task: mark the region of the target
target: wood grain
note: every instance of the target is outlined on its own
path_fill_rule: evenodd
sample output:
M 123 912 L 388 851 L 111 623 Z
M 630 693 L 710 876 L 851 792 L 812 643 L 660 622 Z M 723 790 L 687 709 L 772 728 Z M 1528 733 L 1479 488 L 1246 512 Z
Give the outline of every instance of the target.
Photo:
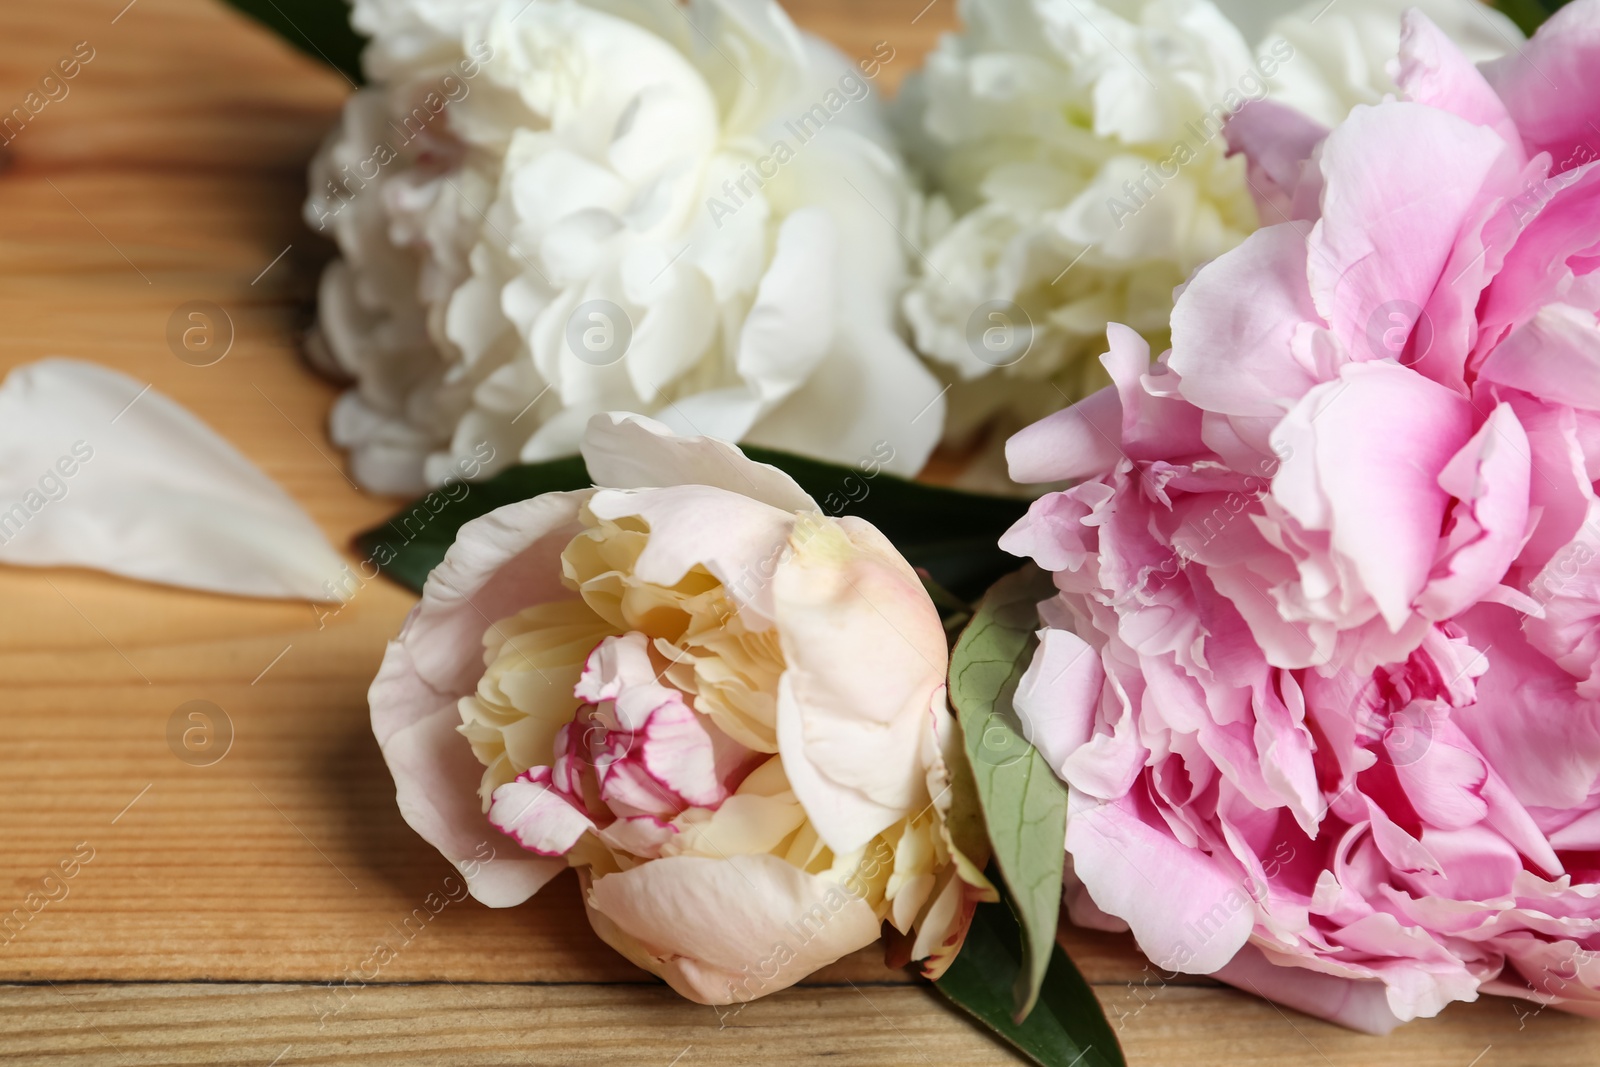
M 511 911 L 452 903 L 369 984 L 346 996 L 349 976 L 451 870 L 402 823 L 367 723 L 365 688 L 412 598 L 389 584 L 371 583 L 332 618 L 299 604 L 251 602 L 142 585 L 87 572 L 0 569 L 0 917 L 25 903 L 61 861 L 93 853 L 24 926 L 0 936 L 0 1054 L 17 1063 L 728 1063 L 999 1064 L 1014 1060 L 908 978 L 865 951 L 729 1018 L 678 999 L 605 948 L 588 930 L 570 878 Z M 340 545 L 395 506 L 351 486 L 322 427 L 336 389 L 307 372 L 296 354 L 318 268 L 329 252 L 297 221 L 306 161 L 350 89 L 343 81 L 209 0 L 13 0 L 0 9 L 0 109 L 9 109 L 82 40 L 95 50 L 63 99 L 51 103 L 14 137 L 0 181 L 0 369 L 55 354 L 112 364 L 194 409 L 292 493 Z M 1126 938 L 1072 931 L 1064 939 L 1115 1018 L 1133 1064 L 1441 1064 L 1586 1064 L 1590 1025 L 1551 1012 L 1524 1019 L 1505 1001 L 1459 1006 L 1380 1043 L 1198 980 L 1160 987 Z M 858 56 L 885 40 L 896 49 L 882 84 L 896 85 L 955 18 L 953 0 L 796 0 L 796 18 Z M 235 322 L 235 347 L 214 367 L 189 367 L 167 349 L 167 318 L 191 299 L 217 302 Z M 233 733 L 228 753 L 212 766 L 190 766 L 168 747 L 169 719 L 192 700 L 212 701 Z
M 236 1064 L 250 1067 L 348 1064 L 549 1065 L 577 1063 L 655 1067 L 709 1067 L 809 1063 L 974 1067 L 1014 1062 L 950 1007 L 919 989 L 868 983 L 799 987 L 733 1011 L 686 1004 L 660 985 L 520 985 L 451 983 L 335 989 L 315 984 L 69 984 L 0 988 L 0 1048 L 23 1064 Z M 1522 1031 L 1504 1001 L 1455 1006 L 1445 1019 L 1417 1022 L 1384 1039 L 1361 1035 L 1275 1008 L 1262 1000 L 1232 991 L 1180 988 L 1135 994 L 1101 987 L 1109 1010 L 1133 1011 L 1119 1032 L 1130 1064 L 1193 1067 L 1399 1067 L 1543 1067 L 1592 1063 L 1593 1023 L 1553 1013 L 1530 1019 Z

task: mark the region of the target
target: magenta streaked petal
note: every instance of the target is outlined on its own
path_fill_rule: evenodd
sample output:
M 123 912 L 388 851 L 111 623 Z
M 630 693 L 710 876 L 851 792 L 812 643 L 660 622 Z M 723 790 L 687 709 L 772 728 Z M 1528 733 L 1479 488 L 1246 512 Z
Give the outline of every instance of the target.
M 545 856 L 561 856 L 569 852 L 583 834 L 595 829 L 594 824 L 569 795 L 560 792 L 552 785 L 549 768 L 533 768 L 514 781 L 501 786 L 494 791 L 488 820 L 530 852 Z

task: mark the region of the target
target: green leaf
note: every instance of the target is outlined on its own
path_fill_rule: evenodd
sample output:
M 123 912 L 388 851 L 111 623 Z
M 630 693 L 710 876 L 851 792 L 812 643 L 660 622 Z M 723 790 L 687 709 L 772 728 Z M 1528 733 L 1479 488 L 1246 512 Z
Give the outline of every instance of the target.
M 545 463 L 513 467 L 479 483 L 455 483 L 447 490 L 436 490 L 394 516 L 388 522 L 356 535 L 356 545 L 384 574 L 419 593 L 429 573 L 444 557 L 462 525 L 497 508 L 549 492 L 585 489 L 592 485 L 584 463 L 578 456 Z
M 1022 1023 L 1014 1022 L 1005 989 L 1021 971 L 1018 925 L 1006 903 L 979 904 L 962 949 L 936 986 L 943 995 L 1041 1067 L 1125 1067 L 1125 1060 L 1114 1032 L 1087 981 L 1053 940 L 1037 1008 Z
M 998 537 L 1026 512 L 1027 501 L 975 494 L 914 482 L 884 473 L 865 460 L 862 467 L 844 467 L 761 448 L 745 447 L 748 457 L 786 470 L 829 515 L 852 514 L 873 523 L 915 567 L 924 569 L 935 583 L 963 600 L 975 599 L 993 580 L 1014 567 L 1016 559 L 997 548 Z M 462 524 L 497 507 L 546 492 L 587 488 L 591 483 L 581 459 L 574 457 L 540 464 L 515 466 L 481 482 L 465 483 L 466 493 L 458 500 L 448 502 L 439 490 L 381 526 L 357 535 L 357 544 L 382 571 L 417 592 L 430 570 L 440 562 Z
M 365 41 L 350 25 L 350 5 L 343 0 L 223 0 L 227 4 L 263 24 L 301 51 L 341 71 L 357 85 L 363 82 L 360 60 Z
M 1020 1021 L 1033 1009 L 1050 962 L 1058 920 L 1065 852 L 1067 789 L 1025 737 L 1011 699 L 1037 645 L 1037 604 L 1054 593 L 1049 575 L 1031 564 L 997 582 L 985 595 L 952 652 L 949 693 L 958 716 L 997 865 L 1009 889 L 1025 934 L 1023 945 L 1024 966 L 1016 973 L 1013 1010 Z
M 1570 0 L 1493 0 L 1492 5 L 1512 20 L 1522 32 L 1531 37 L 1538 28 L 1558 10 L 1566 5 Z

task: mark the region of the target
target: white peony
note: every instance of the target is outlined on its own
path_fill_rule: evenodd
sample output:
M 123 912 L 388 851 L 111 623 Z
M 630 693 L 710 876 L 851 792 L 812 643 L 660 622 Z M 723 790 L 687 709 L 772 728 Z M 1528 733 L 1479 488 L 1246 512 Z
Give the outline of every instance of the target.
M 1508 51 L 1523 38 L 1505 16 L 1469 0 L 1321 0 L 1280 17 L 1287 5 L 1199 0 L 962 0 L 963 33 L 946 36 L 902 94 L 898 113 L 910 151 L 931 185 L 916 239 L 925 256 L 903 304 L 918 350 L 941 365 L 952 386 L 946 434 L 955 446 L 977 451 L 968 483 L 1000 481 L 999 446 L 1010 433 L 1100 386 L 1107 322 L 1128 323 L 1160 351 L 1167 346 L 1173 289 L 1201 264 L 1232 248 L 1260 224 L 1241 158 L 1228 158 L 1222 124 L 1248 100 L 1269 96 L 1325 124 L 1339 121 L 1356 103 L 1375 102 L 1393 88 L 1386 65 L 1397 52 L 1402 11 L 1419 5 L 1477 61 Z
M 373 38 L 364 60 L 374 85 L 355 94 L 312 166 L 307 222 L 337 239 L 341 255 L 324 274 L 312 359 L 354 380 L 331 416 L 334 439 L 349 449 L 355 479 L 376 491 L 411 492 L 442 481 L 467 457 L 493 453 L 489 468 L 574 454 L 589 417 L 613 409 L 649 414 L 681 433 L 749 442 L 851 464 L 887 441 L 896 473 L 916 474 L 939 439 L 944 417 L 941 385 L 896 333 L 896 302 L 907 280 L 903 228 L 911 193 L 869 87 L 894 50 L 885 44 L 853 62 L 795 28 L 775 2 L 735 0 L 356 0 L 354 23 Z

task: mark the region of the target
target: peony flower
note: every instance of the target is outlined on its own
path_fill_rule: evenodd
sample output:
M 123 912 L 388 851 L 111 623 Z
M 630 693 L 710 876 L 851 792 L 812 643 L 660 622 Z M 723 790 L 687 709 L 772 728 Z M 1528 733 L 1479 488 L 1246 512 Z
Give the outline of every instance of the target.
M 940 385 L 897 335 L 895 302 L 904 283 L 905 253 L 898 231 L 909 194 L 901 163 L 888 144 L 870 82 L 895 55 L 887 43 L 852 61 L 793 26 L 776 2 L 637 0 L 603 4 L 567 0 L 357 0 L 354 23 L 373 38 L 365 58 L 374 85 L 355 94 L 312 165 L 307 224 L 336 238 L 341 255 L 323 274 L 311 358 L 355 382 L 332 412 L 332 436 L 350 451 L 354 477 L 372 490 L 413 492 L 439 483 L 482 444 L 492 445 L 500 465 L 572 455 L 591 415 L 614 409 L 650 414 L 685 433 L 702 433 L 850 463 L 885 436 L 895 443 L 894 473 L 916 474 L 938 439 L 944 411 Z
M 1329 133 L 1272 104 L 1247 107 L 1231 132 L 1261 179 L 1262 210 L 1280 218 L 1199 271 L 1176 301 L 1172 349 L 1151 367 L 1143 340 L 1124 326 L 1109 330 L 1111 387 L 1021 433 L 1007 445 L 1014 477 L 1030 481 L 1084 478 L 1075 488 L 1043 497 L 1002 543 L 1054 573 L 1058 595 L 1040 607 L 1047 629 L 1017 699 L 1039 746 L 1069 786 L 1074 919 L 1105 928 L 1127 925 L 1159 967 L 1217 977 L 1352 1026 L 1375 1031 L 1493 992 L 1600 1016 L 1600 565 L 1595 548 L 1600 531 L 1600 273 L 1600 0 L 1580 0 L 1555 15 L 1520 53 L 1476 68 L 1424 14 L 1408 12 L 1397 68 L 1399 98 L 1357 108 Z
M 946 642 L 939 615 L 911 568 L 873 526 L 852 518 L 828 519 L 788 476 L 712 439 L 675 437 L 663 425 L 636 416 L 599 416 L 590 425 L 582 451 L 599 489 L 551 494 L 500 509 L 466 525 L 386 656 L 371 692 L 373 724 L 409 823 L 463 871 L 474 897 L 495 908 L 520 904 L 568 865 L 577 869 L 592 926 L 608 944 L 694 1001 L 737 1003 L 788 986 L 813 970 L 875 941 L 885 920 L 894 930 L 896 960 L 918 959 L 936 977 L 958 950 L 976 901 L 995 897 L 979 870 L 986 857 L 983 843 L 957 848 L 945 819 L 951 804 L 948 762 L 960 742 L 945 700 Z
M 953 382 L 945 437 L 962 449 L 994 441 L 1105 383 L 1096 361 L 1108 321 L 1131 325 L 1159 350 L 1167 344 L 1173 290 L 1197 267 L 1239 244 L 1264 221 L 1253 204 L 1243 159 L 1230 158 L 1222 127 L 1246 102 L 1270 96 L 1325 124 L 1340 120 L 1354 103 L 1375 103 L 1394 88 L 1384 69 L 1399 40 L 1400 16 L 1411 0 L 1317 0 L 1270 24 L 1262 5 L 1188 0 L 1144 0 L 1116 4 L 1079 0 L 963 0 L 964 32 L 946 37 L 902 94 L 909 141 L 932 186 L 919 238 L 925 257 L 903 304 L 919 350 Z M 1422 5 L 1476 61 L 1508 52 L 1522 36 L 1502 14 L 1463 0 L 1424 0 Z M 1001 479 L 979 456 L 969 481 Z

